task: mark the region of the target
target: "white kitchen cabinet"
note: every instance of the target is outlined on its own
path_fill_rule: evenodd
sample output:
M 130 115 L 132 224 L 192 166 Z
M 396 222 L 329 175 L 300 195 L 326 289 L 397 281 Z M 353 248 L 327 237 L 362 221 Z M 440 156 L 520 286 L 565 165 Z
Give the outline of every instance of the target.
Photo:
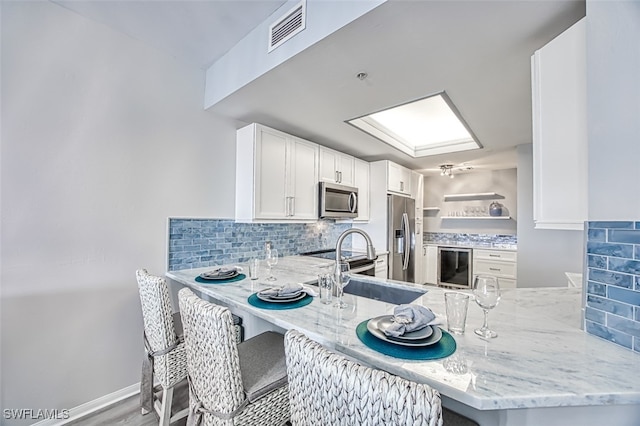
M 238 130 L 237 135 L 236 174 L 236 221 L 241 222 L 274 221 L 316 221 L 318 213 L 317 196 L 318 145 L 255 123 Z
M 431 284 L 436 285 L 437 283 L 438 251 L 438 245 L 426 245 L 422 247 L 423 267 L 423 283 Z
M 362 222 L 370 220 L 370 170 L 369 163 L 359 159 L 355 159 L 354 168 L 354 185 L 358 190 L 358 216 L 354 221 Z
M 375 262 L 375 277 L 378 278 L 388 279 L 388 254 L 383 255 L 378 255 L 378 256 Z
M 413 176 L 411 170 L 390 161 L 387 161 L 387 190 L 390 192 L 397 193 L 403 195 L 412 196 L 412 186 Z
M 587 177 L 588 171 L 586 80 L 586 18 L 584 18 L 533 54 L 531 63 L 532 67 L 533 129 L 533 172 L 534 216 L 535 228 L 546 229 L 582 230 L 584 222 L 587 218 Z
M 318 180 L 321 181 L 341 184 L 349 186 L 355 186 L 354 178 L 355 158 L 346 154 L 324 147 L 320 147 L 319 156 L 319 171 Z
M 478 275 L 491 275 L 497 277 L 501 288 L 515 288 L 517 285 L 517 252 L 513 251 L 501 250 L 473 249 L 473 272 L 474 278 Z

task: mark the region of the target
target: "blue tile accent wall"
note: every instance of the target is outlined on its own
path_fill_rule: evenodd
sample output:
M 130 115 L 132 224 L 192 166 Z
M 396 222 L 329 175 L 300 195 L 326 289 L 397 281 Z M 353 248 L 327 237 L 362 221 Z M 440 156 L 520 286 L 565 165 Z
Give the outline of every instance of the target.
M 585 321 L 585 331 L 637 352 L 640 351 L 640 222 L 629 221 L 607 222 L 588 222 L 586 247 L 587 265 L 587 273 Z
M 309 251 L 327 248 L 334 248 L 338 237 L 344 230 L 351 228 L 351 224 L 337 224 L 331 221 L 322 221 L 306 224 L 256 224 L 236 223 L 231 220 L 205 219 L 191 219 L 169 218 L 169 271 L 179 270 L 234 263 L 242 263 L 253 257 L 264 257 L 264 246 L 266 241 L 272 241 L 273 248 L 277 248 L 280 256 L 287 256 Z M 351 247 L 351 236 L 347 236 L 344 243 L 345 248 Z

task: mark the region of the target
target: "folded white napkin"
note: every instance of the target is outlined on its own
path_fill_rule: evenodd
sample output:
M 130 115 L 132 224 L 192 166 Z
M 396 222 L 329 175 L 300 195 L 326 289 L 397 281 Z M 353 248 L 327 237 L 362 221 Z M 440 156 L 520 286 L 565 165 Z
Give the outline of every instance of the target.
M 442 324 L 442 318 L 439 317 L 428 308 L 420 305 L 410 304 L 403 304 L 395 307 L 394 310 L 393 325 L 382 331 L 388 336 L 395 337 L 399 337 L 408 332 L 416 331 L 430 325 L 435 325 Z
M 259 294 L 263 296 L 283 296 L 299 294 L 300 292 L 304 292 L 313 297 L 317 297 L 317 293 L 312 289 L 308 287 L 298 283 L 292 284 L 286 284 L 280 287 L 276 287 L 260 291 Z
M 242 271 L 242 267 L 238 266 L 233 266 L 231 267 L 220 267 L 210 271 L 204 272 L 200 277 L 207 278 L 215 278 L 230 277 Z

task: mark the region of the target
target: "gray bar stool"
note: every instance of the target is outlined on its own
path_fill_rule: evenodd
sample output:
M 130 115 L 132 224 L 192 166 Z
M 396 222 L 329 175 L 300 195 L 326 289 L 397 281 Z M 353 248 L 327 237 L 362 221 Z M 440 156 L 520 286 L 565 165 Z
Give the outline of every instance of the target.
M 237 344 L 232 317 L 228 309 L 200 299 L 189 288 L 182 288 L 178 295 L 184 330 L 190 398 L 189 425 L 213 424 L 281 425 L 289 420 L 289 402 L 283 336 L 274 332 L 266 332 Z

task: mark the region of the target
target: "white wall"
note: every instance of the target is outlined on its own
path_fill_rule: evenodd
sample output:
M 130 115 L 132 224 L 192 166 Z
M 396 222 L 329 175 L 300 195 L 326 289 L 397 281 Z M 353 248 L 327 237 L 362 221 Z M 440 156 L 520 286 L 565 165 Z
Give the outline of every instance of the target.
M 235 158 L 235 124 L 203 111 L 204 72 L 178 64 L 175 60 L 123 35 L 48 2 L 2 2 L 1 88 L 2 92 L 1 175 L 1 360 L 2 408 L 68 409 L 138 382 L 142 357 L 142 322 L 134 270 L 142 266 L 159 275 L 166 270 L 166 228 L 168 216 L 199 216 L 227 218 L 234 217 L 234 164 L 220 159 Z
M 424 232 L 431 232 L 516 235 L 516 220 L 518 215 L 517 196 L 517 169 L 506 169 L 491 171 L 479 171 L 455 175 L 454 179 L 441 176 L 424 177 L 424 207 L 439 207 L 440 211 L 427 211 L 424 216 Z M 492 201 L 496 201 L 504 205 L 502 215 L 512 217 L 512 219 L 489 220 L 483 219 L 443 219 L 444 216 L 453 215 L 452 211 L 462 212 L 466 206 L 473 207 L 484 207 L 488 208 Z M 488 193 L 493 192 L 503 195 L 503 199 L 488 200 L 444 201 L 444 194 Z
M 518 220 L 517 224 L 518 246 L 518 258 L 517 273 L 518 287 L 534 287 L 567 286 L 566 272 L 580 273 L 583 269 L 583 231 L 569 231 L 534 229 L 533 212 L 533 157 L 531 144 L 517 146 L 518 164 Z
M 595 1 L 587 0 L 587 67 L 589 172 L 589 220 L 640 220 L 640 197 L 637 192 L 640 181 L 640 38 L 640 1 Z

